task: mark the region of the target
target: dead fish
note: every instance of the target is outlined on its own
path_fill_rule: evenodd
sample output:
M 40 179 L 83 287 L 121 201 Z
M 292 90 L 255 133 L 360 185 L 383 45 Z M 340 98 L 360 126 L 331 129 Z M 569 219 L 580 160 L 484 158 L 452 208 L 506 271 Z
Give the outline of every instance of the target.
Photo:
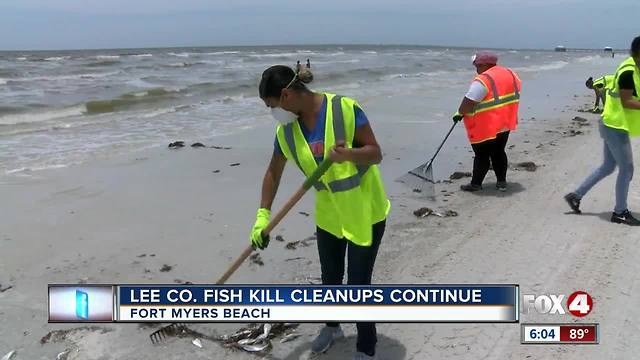
M 1 360 L 11 360 L 16 358 L 17 354 L 18 353 L 14 350 L 13 350 L 9 352 L 2 357 Z
M 528 161 L 530 162 L 523 162 L 516 164 L 516 167 L 519 168 L 532 172 L 536 171 L 537 167 L 537 166 L 534 162 Z
M 242 349 L 248 352 L 260 352 L 265 351 L 268 347 L 269 349 L 270 344 L 269 342 L 265 342 L 265 343 L 258 345 L 253 344 L 241 345 Z
M 293 241 L 286 244 L 285 247 L 286 249 L 291 250 L 295 250 L 300 242 L 298 239 L 297 241 Z
M 251 262 L 260 266 L 263 266 L 264 264 L 263 260 L 261 258 L 260 253 L 254 253 L 254 254 L 250 256 L 250 258 Z
M 170 148 L 181 148 L 185 146 L 184 141 L 176 141 L 171 143 L 167 146 Z
M 413 214 L 417 217 L 426 217 L 432 214 L 433 214 L 434 211 L 432 209 L 424 207 L 423 207 L 414 211 Z
M 238 166 L 241 164 L 239 163 L 233 163 L 229 165 L 229 166 L 233 167 Z
M 262 338 L 267 339 L 269 335 L 272 328 L 272 325 L 268 323 L 265 323 L 263 327 L 263 331 Z M 259 337 L 260 339 L 260 336 Z
M 455 180 L 460 179 L 466 177 L 470 177 L 473 175 L 469 172 L 455 172 L 450 175 L 450 180 Z
M 444 217 L 455 217 L 459 215 L 456 211 L 452 210 L 447 210 L 444 215 L 446 216 Z
M 203 348 L 201 340 L 197 338 L 196 338 L 192 340 L 192 344 L 199 348 Z
M 57 354 L 56 359 L 57 360 L 66 360 L 68 356 L 71 351 L 71 349 L 65 349 L 65 350 Z
M 301 336 L 300 335 L 300 334 L 295 333 L 291 333 L 286 335 L 280 340 L 280 343 L 285 343 L 296 339 Z

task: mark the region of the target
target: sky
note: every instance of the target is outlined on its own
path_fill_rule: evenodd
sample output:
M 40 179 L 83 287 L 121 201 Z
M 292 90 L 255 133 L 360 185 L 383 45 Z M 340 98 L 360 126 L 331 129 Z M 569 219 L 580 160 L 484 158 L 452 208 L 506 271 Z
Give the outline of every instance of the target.
M 313 2 L 301 0 L 13 0 L 0 0 L 0 50 L 118 48 L 191 46 L 343 44 L 393 44 L 459 46 L 494 48 L 552 48 L 560 44 L 570 48 L 601 48 L 605 46 L 627 49 L 633 37 L 640 35 L 638 19 L 640 0 L 537 0 L 533 1 L 503 0 L 456 0 L 450 1 L 414 0 L 326 0 Z

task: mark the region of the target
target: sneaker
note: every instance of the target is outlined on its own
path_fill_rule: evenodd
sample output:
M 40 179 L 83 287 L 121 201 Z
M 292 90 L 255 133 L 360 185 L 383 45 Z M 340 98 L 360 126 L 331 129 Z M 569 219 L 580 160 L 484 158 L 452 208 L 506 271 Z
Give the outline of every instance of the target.
M 375 359 L 375 354 L 374 356 L 370 356 L 365 353 L 361 352 L 356 352 L 353 358 L 351 359 L 356 360 L 370 360 Z
M 481 185 L 477 185 L 470 183 L 469 184 L 465 184 L 460 186 L 460 188 L 462 191 L 473 192 L 477 191 L 482 190 L 482 186 Z
M 564 196 L 565 201 L 569 204 L 569 205 L 573 211 L 573 212 L 577 214 L 581 214 L 581 210 L 579 208 L 581 199 L 574 193 L 570 193 Z
M 640 220 L 636 219 L 630 212 L 629 210 L 625 210 L 625 211 L 619 214 L 615 213 L 616 212 L 613 213 L 611 218 L 611 222 L 620 224 L 624 224 L 632 226 L 640 226 Z
M 498 191 L 505 192 L 507 191 L 507 185 L 506 181 L 502 182 L 497 182 L 496 184 L 496 188 Z
M 317 337 L 313 340 L 312 344 L 311 349 L 313 353 L 323 353 L 327 351 L 335 341 L 339 339 L 344 338 L 344 334 L 340 326 L 334 327 L 324 326 L 320 331 Z

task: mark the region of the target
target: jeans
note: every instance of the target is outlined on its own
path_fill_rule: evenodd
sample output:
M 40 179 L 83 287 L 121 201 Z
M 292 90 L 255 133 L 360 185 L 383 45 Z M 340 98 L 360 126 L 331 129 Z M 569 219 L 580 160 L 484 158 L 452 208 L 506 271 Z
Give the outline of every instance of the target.
M 317 227 L 317 241 L 321 267 L 323 285 L 342 285 L 344 276 L 345 264 L 345 253 L 348 248 L 348 276 L 347 285 L 370 285 L 375 261 L 380 243 L 384 233 L 386 221 L 382 220 L 372 226 L 372 244 L 368 247 L 359 246 L 343 238 L 339 238 Z M 357 329 L 357 350 L 373 356 L 377 340 L 375 323 L 370 322 L 356 323 Z M 327 323 L 327 326 L 336 327 L 339 323 Z
M 508 161 L 505 149 L 509 135 L 509 131 L 497 133 L 496 138 L 472 145 L 472 148 L 475 154 L 473 167 L 473 171 L 471 183 L 475 185 L 482 185 L 485 177 L 491 165 L 492 165 L 498 182 L 505 182 L 508 165 Z
M 614 211 L 619 214 L 627 210 L 627 200 L 630 183 L 632 179 L 634 170 L 631 144 L 628 132 L 604 126 L 602 119 L 599 123 L 599 130 L 604 142 L 604 159 L 602 165 L 593 172 L 574 193 L 580 198 L 584 197 L 590 189 L 602 179 L 612 174 L 616 167 L 619 169 L 615 188 L 616 200 Z

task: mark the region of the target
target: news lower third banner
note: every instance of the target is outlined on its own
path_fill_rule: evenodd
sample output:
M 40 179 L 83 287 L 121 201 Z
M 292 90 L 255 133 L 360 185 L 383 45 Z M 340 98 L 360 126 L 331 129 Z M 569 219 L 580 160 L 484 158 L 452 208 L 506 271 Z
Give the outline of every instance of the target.
M 49 322 L 293 322 L 510 322 L 519 322 L 519 285 L 376 285 L 368 286 L 220 285 L 49 285 Z

